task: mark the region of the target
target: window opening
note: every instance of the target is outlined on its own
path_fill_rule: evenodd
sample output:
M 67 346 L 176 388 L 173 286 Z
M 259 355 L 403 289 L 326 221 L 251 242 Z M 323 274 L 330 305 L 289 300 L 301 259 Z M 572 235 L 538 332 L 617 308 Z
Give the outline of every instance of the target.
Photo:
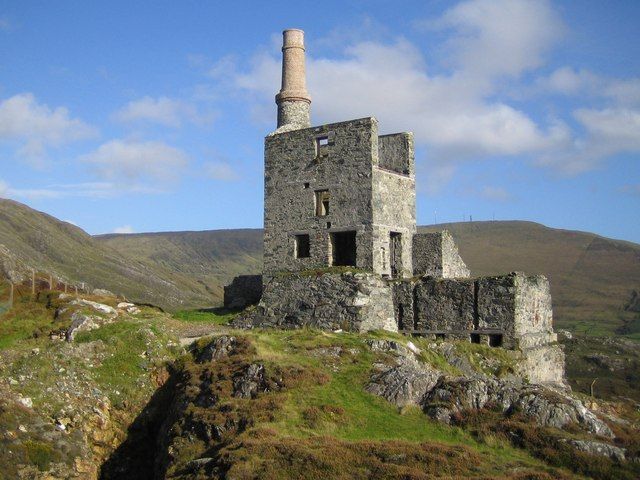
M 306 258 L 310 257 L 310 236 L 307 234 L 300 235 L 295 235 L 295 258 Z
M 328 136 L 323 136 L 321 137 L 317 137 L 316 140 L 316 157 L 319 157 L 326 156 L 328 152 L 329 141 Z
M 315 200 L 316 216 L 325 216 L 329 214 L 330 208 L 330 196 L 328 190 L 320 190 L 315 192 Z
M 471 343 L 479 344 L 480 342 L 480 335 L 478 334 L 470 334 L 470 337 Z
M 501 334 L 490 334 L 489 337 L 489 345 L 492 347 L 501 347 L 503 342 L 503 335 Z

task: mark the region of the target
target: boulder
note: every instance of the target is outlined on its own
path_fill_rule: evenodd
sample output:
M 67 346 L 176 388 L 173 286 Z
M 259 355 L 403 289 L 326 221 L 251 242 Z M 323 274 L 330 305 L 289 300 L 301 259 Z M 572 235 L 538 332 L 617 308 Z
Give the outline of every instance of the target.
M 613 460 L 620 462 L 625 461 L 626 455 L 625 449 L 602 442 L 590 440 L 569 440 L 569 444 L 578 450 L 594 455 L 607 457 Z

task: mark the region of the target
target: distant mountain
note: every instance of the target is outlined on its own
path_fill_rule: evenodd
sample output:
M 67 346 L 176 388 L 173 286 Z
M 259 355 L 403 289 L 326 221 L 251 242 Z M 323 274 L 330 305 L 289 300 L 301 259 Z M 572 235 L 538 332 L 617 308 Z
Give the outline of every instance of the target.
M 168 269 L 143 263 L 132 256 L 116 251 L 96 240 L 78 227 L 32 209 L 15 201 L 0 199 L 0 276 L 12 277 L 14 281 L 30 278 L 32 268 L 41 276 L 52 276 L 62 282 L 78 285 L 84 283 L 91 288 L 103 288 L 140 302 L 146 302 L 170 309 L 211 305 L 220 299 L 196 280 Z
M 152 269 L 161 268 L 192 279 L 207 289 L 216 301 L 221 302 L 223 293 L 222 287 L 230 282 L 236 275 L 254 273 L 260 273 L 262 266 L 262 230 L 254 229 L 241 229 L 237 230 L 225 230 L 124 234 L 111 234 L 93 237 L 101 244 L 125 255 L 132 256 Z

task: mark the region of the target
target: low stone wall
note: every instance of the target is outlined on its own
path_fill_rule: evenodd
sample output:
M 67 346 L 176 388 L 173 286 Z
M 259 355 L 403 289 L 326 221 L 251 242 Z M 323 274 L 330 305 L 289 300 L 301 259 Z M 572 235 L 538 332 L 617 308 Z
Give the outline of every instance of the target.
M 260 300 L 262 294 L 263 284 L 262 275 L 242 275 L 234 278 L 231 284 L 224 287 L 224 307 L 230 309 L 242 309 L 248 306 L 257 304 Z
M 347 273 L 299 274 L 295 273 L 274 277 L 265 286 L 261 301 L 255 308 L 242 314 L 233 321 L 234 326 L 242 328 L 263 327 L 292 328 L 310 327 L 328 330 L 339 330 L 359 332 L 381 329 L 397 332 L 397 326 L 394 316 L 392 290 L 387 282 L 378 275 L 367 273 Z

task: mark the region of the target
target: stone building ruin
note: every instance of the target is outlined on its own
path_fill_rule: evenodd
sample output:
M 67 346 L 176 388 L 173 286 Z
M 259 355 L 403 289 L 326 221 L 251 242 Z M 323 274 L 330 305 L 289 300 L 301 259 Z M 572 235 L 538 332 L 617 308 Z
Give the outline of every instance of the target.
M 384 329 L 440 339 L 459 339 L 522 351 L 531 381 L 562 383 L 564 371 L 564 356 L 553 330 L 549 283 L 545 277 L 513 273 L 501 276 L 472 278 L 449 232 L 417 233 L 413 134 L 406 132 L 379 136 L 377 119 L 370 117 L 312 127 L 310 113 L 311 98 L 306 89 L 304 33 L 300 30 L 283 31 L 283 63 L 281 91 L 276 95 L 277 129 L 265 137 L 264 264 L 262 276 L 241 276 L 225 289 L 225 307 L 243 307 L 260 299 L 256 307 L 243 312 L 233 323 L 240 327 L 316 328 L 349 331 Z

